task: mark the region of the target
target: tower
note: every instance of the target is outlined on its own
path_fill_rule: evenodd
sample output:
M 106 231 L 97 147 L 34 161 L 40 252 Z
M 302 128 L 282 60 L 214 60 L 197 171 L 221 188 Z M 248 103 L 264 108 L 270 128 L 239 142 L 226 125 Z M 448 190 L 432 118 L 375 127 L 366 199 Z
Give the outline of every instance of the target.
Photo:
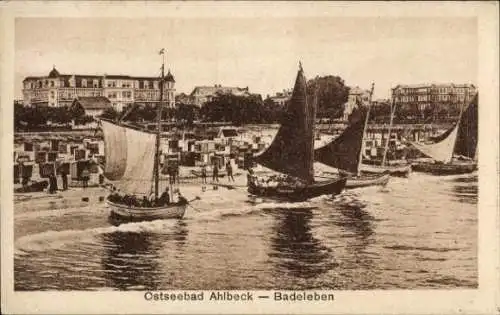
M 165 99 L 165 103 L 168 108 L 174 108 L 175 106 L 175 80 L 169 69 L 167 75 L 165 76 L 164 93 Z

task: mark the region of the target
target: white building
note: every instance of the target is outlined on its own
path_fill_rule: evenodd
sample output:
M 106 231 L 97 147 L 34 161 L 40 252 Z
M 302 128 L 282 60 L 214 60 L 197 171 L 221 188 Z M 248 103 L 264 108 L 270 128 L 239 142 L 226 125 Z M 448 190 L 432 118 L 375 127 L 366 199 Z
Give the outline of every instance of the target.
M 58 107 L 71 105 L 74 99 L 78 97 L 98 97 L 103 96 L 109 99 L 112 105 L 116 110 L 121 111 L 124 107 L 135 103 L 156 105 L 160 99 L 160 77 L 138 77 L 123 75 L 96 75 L 60 74 L 54 67 L 47 76 L 36 77 L 32 76 L 26 77 L 23 81 L 23 102 L 25 106 L 49 106 Z M 165 107 L 175 107 L 175 79 L 169 70 L 165 78 L 163 101 Z

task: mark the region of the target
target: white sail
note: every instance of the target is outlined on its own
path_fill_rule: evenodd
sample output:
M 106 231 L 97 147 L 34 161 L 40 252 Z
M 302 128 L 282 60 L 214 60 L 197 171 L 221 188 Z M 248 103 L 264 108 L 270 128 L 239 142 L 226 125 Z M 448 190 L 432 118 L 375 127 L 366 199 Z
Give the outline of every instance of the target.
M 153 173 L 154 169 L 155 147 L 156 135 L 127 128 L 126 130 L 127 140 L 127 165 L 123 176 L 120 181 L 120 185 L 123 191 L 135 194 L 150 194 L 154 176 Z
M 426 155 L 430 157 L 436 161 L 447 163 L 451 162 L 458 131 L 458 123 L 451 133 L 446 138 L 439 142 L 431 144 L 425 144 L 412 142 L 413 145 L 420 151 Z
M 124 173 L 127 162 L 127 146 L 126 129 L 120 126 L 101 120 L 101 126 L 103 131 L 105 148 L 105 153 L 106 161 L 104 171 L 104 176 L 110 180 L 117 180 L 121 179 Z
M 118 180 L 116 186 L 124 193 L 148 195 L 151 191 L 154 175 L 153 173 L 154 169 L 155 149 L 156 135 L 128 128 L 103 121 L 102 126 L 104 133 L 106 161 L 105 176 L 111 180 Z

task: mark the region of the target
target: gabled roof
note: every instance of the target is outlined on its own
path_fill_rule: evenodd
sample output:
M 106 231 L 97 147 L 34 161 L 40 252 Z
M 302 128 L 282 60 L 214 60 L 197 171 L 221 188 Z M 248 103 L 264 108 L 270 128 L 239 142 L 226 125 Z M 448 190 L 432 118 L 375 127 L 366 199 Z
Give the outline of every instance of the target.
M 55 65 L 52 70 L 50 72 L 48 76 L 50 78 L 55 78 L 59 76 L 61 74 L 56 70 Z
M 89 97 L 79 97 L 75 99 L 73 103 L 77 103 L 81 105 L 85 110 L 89 110 L 104 109 L 111 107 L 111 103 L 109 99 L 105 97 L 101 96 L 93 96 Z
M 165 81 L 170 82 L 174 82 L 175 84 L 175 80 L 173 76 L 170 71 L 169 69 L 168 72 L 166 76 L 165 77 Z
M 231 93 L 236 95 L 247 94 L 248 92 L 248 88 L 232 87 L 218 85 L 216 86 L 196 86 L 191 93 L 191 95 L 193 95 L 197 93 L 195 92 L 200 92 L 197 94 L 206 95 L 204 96 L 210 95 L 214 95 L 217 93 L 221 93 L 226 94 Z
M 367 93 L 369 93 L 369 91 L 365 90 L 362 89 L 357 86 L 355 87 L 350 88 L 349 93 L 351 95 L 361 95 Z

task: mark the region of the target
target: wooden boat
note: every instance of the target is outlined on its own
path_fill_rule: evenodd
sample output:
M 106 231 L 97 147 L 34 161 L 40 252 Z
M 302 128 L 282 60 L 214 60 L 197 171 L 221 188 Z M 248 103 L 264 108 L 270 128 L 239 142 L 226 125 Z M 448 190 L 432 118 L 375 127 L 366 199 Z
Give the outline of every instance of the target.
M 378 185 L 386 185 L 390 176 L 387 171 L 377 174 L 366 174 L 361 172 L 361 167 L 363 139 L 368 121 L 370 107 L 367 108 L 358 103 L 358 107 L 354 109 L 349 118 L 349 125 L 342 133 L 342 134 L 325 145 L 315 150 L 315 160 L 327 166 L 337 169 L 340 173 L 348 176 L 345 188 L 357 188 Z M 372 84 L 371 95 L 373 92 L 373 86 Z M 325 175 L 331 175 L 328 171 Z
M 306 80 L 300 63 L 291 99 L 287 107 L 280 127 L 270 146 L 262 152 L 254 157 L 256 163 L 287 176 L 292 181 L 284 180 L 276 183 L 275 187 L 268 187 L 253 174 L 249 174 L 247 178 L 248 192 L 254 195 L 294 201 L 301 201 L 322 195 L 337 195 L 343 190 L 346 181 L 345 177 L 340 176 L 326 180 L 315 180 L 314 175 L 314 128 L 316 112 L 316 104 L 307 100 L 306 93 Z
M 219 169 L 218 173 L 218 177 L 220 177 L 221 178 L 226 176 L 227 174 L 226 170 L 220 169 Z M 191 173 L 196 176 L 199 177 L 203 176 L 202 175 L 201 170 L 192 170 Z M 208 170 L 207 168 L 207 178 L 212 178 L 212 170 Z
M 473 161 L 466 161 L 462 162 L 445 163 L 433 162 L 422 162 L 416 163 L 412 166 L 413 170 L 417 172 L 421 172 L 430 173 L 436 175 L 455 175 L 471 173 L 477 170 L 477 163 Z
M 431 157 L 433 162 L 416 162 L 412 164 L 413 171 L 430 173 L 436 175 L 450 175 L 471 173 L 477 169 L 478 113 L 478 97 L 477 93 L 472 101 L 466 109 L 461 111 L 457 124 L 439 136 L 434 138 L 436 142 L 428 144 L 411 142 L 413 146 L 427 156 Z
M 386 186 L 390 178 L 390 173 L 380 175 L 378 174 L 363 174 L 360 176 L 354 176 L 348 177 L 345 188 L 348 189 L 359 188 L 371 186 Z
M 112 209 L 112 213 L 116 216 L 123 218 L 129 219 L 131 221 L 151 220 L 164 219 L 179 219 L 183 217 L 185 213 L 187 204 L 181 205 L 169 204 L 168 206 L 158 207 L 150 207 L 146 208 L 138 207 L 130 207 L 126 205 L 122 204 L 114 203 L 108 200 L 106 202 L 108 206 Z
M 318 182 L 307 185 L 299 185 L 295 186 L 283 185 L 278 185 L 275 187 L 268 187 L 261 185 L 257 185 L 252 179 L 248 183 L 248 190 L 251 194 L 268 197 L 274 197 L 280 199 L 296 201 L 302 201 L 322 195 L 336 195 L 341 193 L 346 185 L 347 177 L 339 177 L 326 181 Z
M 382 174 L 387 173 L 393 176 L 403 177 L 407 177 L 411 174 L 412 168 L 412 164 L 402 165 L 376 165 L 366 164 L 362 163 L 360 167 L 361 172 L 367 174 Z
M 129 194 L 149 197 L 153 189 L 155 199 L 158 200 L 160 185 L 160 162 L 160 137 L 161 127 L 160 123 L 163 97 L 163 85 L 165 84 L 164 67 L 163 62 L 160 83 L 160 102 L 157 106 L 157 130 L 153 133 L 133 129 L 127 126 L 101 119 L 101 126 L 104 138 L 106 161 L 103 175 L 109 180 L 114 181 L 121 192 Z M 183 217 L 188 203 L 171 203 L 160 206 L 139 207 L 115 202 L 108 195 L 107 204 L 111 210 L 112 216 L 125 220 L 133 221 L 163 219 L 177 219 Z
M 14 190 L 15 193 L 24 193 L 41 192 L 48 188 L 48 181 L 42 180 L 44 181 L 32 181 L 25 186 L 16 188 Z

